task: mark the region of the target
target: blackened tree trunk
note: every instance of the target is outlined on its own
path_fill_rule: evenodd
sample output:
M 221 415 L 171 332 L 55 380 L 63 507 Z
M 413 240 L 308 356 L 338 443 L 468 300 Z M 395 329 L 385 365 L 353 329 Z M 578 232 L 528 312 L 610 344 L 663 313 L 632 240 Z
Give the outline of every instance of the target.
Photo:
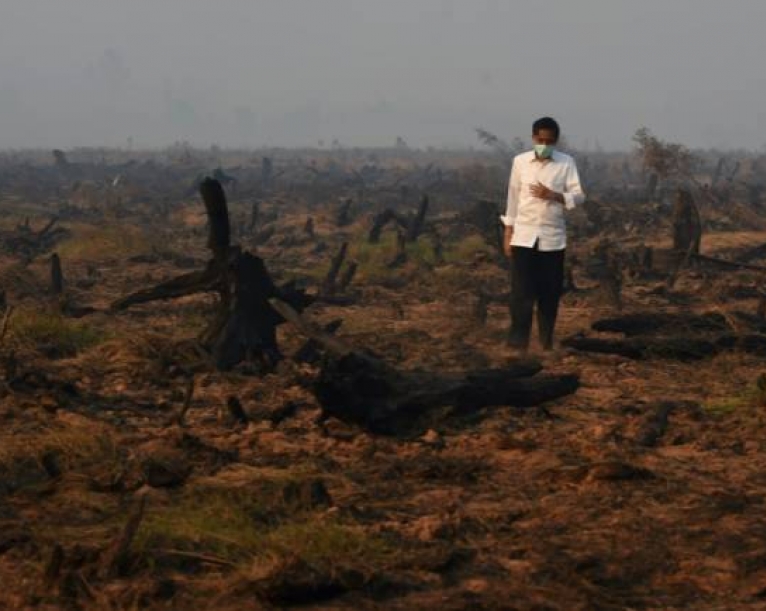
M 51 283 L 52 293 L 55 295 L 59 295 L 63 294 L 64 288 L 64 281 L 60 258 L 58 254 L 54 253 L 51 257 Z
M 149 289 L 139 291 L 117 301 L 112 306 L 113 310 L 124 309 L 132 305 L 162 299 L 175 298 L 200 292 L 214 291 L 220 295 L 220 300 L 212 321 L 200 337 L 201 344 L 211 352 L 216 367 L 226 371 L 246 358 L 272 366 L 280 357 L 276 339 L 276 326 L 285 321 L 269 304 L 269 299 L 279 298 L 300 312 L 312 302 L 313 298 L 289 283 L 278 288 L 271 278 L 262 259 L 231 244 L 228 208 L 224 191 L 218 181 L 208 178 L 201 183 L 200 189 L 209 221 L 208 245 L 214 256 L 205 269 L 180 276 Z
M 349 198 L 343 201 L 337 211 L 336 216 L 336 225 L 339 227 L 345 227 L 351 223 L 351 217 L 350 212 L 352 204 L 352 200 Z
M 415 217 L 411 220 L 407 229 L 406 237 L 407 241 L 415 242 L 422 232 L 424 227 L 425 219 L 429 205 L 429 199 L 427 195 L 423 195 L 421 202 Z

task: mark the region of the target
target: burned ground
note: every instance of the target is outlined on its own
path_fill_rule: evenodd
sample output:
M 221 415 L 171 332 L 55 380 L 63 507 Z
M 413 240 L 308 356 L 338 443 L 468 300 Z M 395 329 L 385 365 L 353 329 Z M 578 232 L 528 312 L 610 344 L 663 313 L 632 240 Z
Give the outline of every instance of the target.
M 544 375 L 578 375 L 577 392 L 540 405 L 437 406 L 415 430 L 374 431 L 328 414 L 315 393 L 328 348 L 320 342 L 307 349 L 305 332 L 289 322 L 278 326 L 277 342 L 285 358 L 275 364 L 252 358 L 219 372 L 199 339 L 218 306 L 215 291 L 117 309 L 111 306 L 129 294 L 203 267 L 209 258 L 205 213 L 195 186 L 216 165 L 173 160 L 104 164 L 72 160 L 64 167 L 5 164 L 1 180 L 3 203 L 1 285 L 5 293 L 0 360 L 4 378 L 0 403 L 0 604 L 10 609 L 268 609 L 298 605 L 313 609 L 653 609 L 756 609 L 766 599 L 766 479 L 763 278 L 765 227 L 758 224 L 758 202 L 731 200 L 748 214 L 724 216 L 720 204 L 697 197 L 705 226 L 701 251 L 708 259 L 673 255 L 672 209 L 659 203 L 604 198 L 599 219 L 575 217 L 570 252 L 572 288 L 564 298 L 558 334 L 569 346 L 538 358 Z M 297 152 L 266 164 L 258 157 L 238 160 L 217 176 L 238 179 L 227 185 L 232 241 L 261 258 L 277 284 L 296 282 L 317 298 L 303 317 L 343 342 L 399 371 L 449 375 L 508 366 L 506 276 L 488 216 L 503 187 L 504 174 L 489 159 L 392 157 L 371 161 L 359 152 L 313 162 Z M 58 253 L 64 282 L 59 292 L 52 289 L 51 254 Z M 368 232 L 387 209 L 396 212 L 371 244 Z M 431 202 L 419 231 L 411 230 L 425 193 Z M 605 168 L 601 194 L 619 187 Z M 327 274 L 343 243 L 349 244 L 332 278 Z M 654 261 L 635 257 L 649 247 Z

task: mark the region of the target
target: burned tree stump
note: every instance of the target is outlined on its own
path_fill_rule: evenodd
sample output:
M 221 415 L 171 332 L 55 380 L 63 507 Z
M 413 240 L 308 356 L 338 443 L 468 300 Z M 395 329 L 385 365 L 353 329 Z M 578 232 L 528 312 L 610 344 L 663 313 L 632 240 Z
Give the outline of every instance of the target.
M 423 231 L 425 220 L 429 205 L 429 200 L 428 196 L 424 194 L 421 200 L 417 213 L 408 224 L 406 236 L 406 240 L 412 242 L 416 241 Z
M 445 264 L 444 245 L 442 237 L 438 230 L 434 228 L 430 233 L 432 243 L 432 247 L 434 256 L 434 261 L 436 265 L 441 265 Z
M 315 238 L 315 233 L 314 222 L 313 217 L 308 217 L 304 226 L 304 232 L 309 239 L 312 240 Z
M 350 285 L 357 270 L 357 262 L 351 262 L 345 269 L 339 279 L 338 277 L 345 261 L 348 249 L 348 243 L 344 242 L 332 260 L 330 267 L 326 276 L 319 288 L 317 298 L 323 302 L 328 303 L 333 303 L 339 305 L 347 305 L 355 300 L 355 295 L 343 295 Z
M 387 224 L 393 221 L 400 227 L 402 228 L 406 227 L 406 220 L 402 218 L 399 214 L 390 209 L 387 209 L 374 217 L 372 226 L 368 235 L 368 243 L 379 243 L 382 231 Z
M 351 222 L 351 215 L 350 213 L 352 204 L 352 200 L 347 197 L 339 207 L 336 213 L 335 218 L 336 225 L 340 228 L 348 226 Z
M 622 270 L 620 262 L 615 254 L 611 243 L 607 240 L 603 240 L 597 244 L 586 266 L 589 275 L 597 279 L 599 283 L 599 292 L 606 303 L 618 310 L 622 310 Z
M 58 254 L 54 253 L 51 257 L 51 288 L 53 295 L 59 296 L 63 294 L 64 288 L 64 280 L 60 258 Z
M 330 268 L 324 280 L 320 289 L 320 293 L 324 295 L 333 295 L 336 291 L 336 281 L 341 268 L 345 260 L 348 248 L 348 242 L 343 242 L 335 256 L 333 257 Z
M 210 335 L 213 358 L 218 369 L 227 370 L 243 360 L 260 360 L 264 365 L 272 366 L 281 359 L 276 339 L 276 328 L 283 320 L 268 304 L 268 299 L 279 294 L 262 260 L 248 252 L 244 252 L 236 258 L 232 265 L 233 286 L 233 307 L 219 310 L 225 321 L 219 333 L 214 323 Z
M 162 299 L 170 299 L 202 292 L 217 292 L 220 298 L 217 309 L 207 329 L 201 334 L 200 342 L 211 354 L 217 369 L 227 370 L 244 360 L 254 360 L 271 367 L 281 358 L 276 339 L 276 327 L 285 321 L 269 304 L 269 299 L 280 298 L 300 312 L 312 302 L 313 298 L 289 283 L 279 287 L 274 284 L 262 259 L 231 244 L 228 208 L 224 191 L 218 181 L 207 177 L 199 187 L 208 217 L 209 225 L 208 246 L 214 255 L 204 269 L 179 276 L 154 287 L 136 292 L 112 303 L 112 310 L 121 310 L 134 305 Z
M 400 229 L 397 233 L 397 252 L 393 259 L 387 264 L 388 268 L 392 269 L 403 266 L 407 261 L 406 236 Z
M 395 222 L 398 231 L 402 231 L 404 241 L 416 241 L 417 239 L 425 229 L 425 219 L 429 206 L 429 200 L 428 196 L 424 194 L 421 200 L 418 210 L 415 214 L 408 217 L 402 216 L 390 208 L 385 210 L 374 217 L 372 226 L 368 236 L 368 242 L 373 243 L 379 242 L 382 231 L 385 226 L 391 222 Z
M 476 302 L 473 311 L 474 317 L 477 323 L 482 326 L 486 325 L 488 314 L 488 310 L 490 302 L 490 297 L 486 292 L 481 289 L 477 290 Z
M 358 268 L 358 262 L 352 261 L 346 268 L 338 283 L 337 287 L 339 292 L 343 293 L 348 289 L 352 282 L 354 278 Z
M 668 427 L 670 414 L 679 406 L 676 402 L 664 401 L 657 406 L 648 415 L 642 422 L 636 433 L 634 440 L 640 445 L 646 447 L 654 447 L 665 434 Z

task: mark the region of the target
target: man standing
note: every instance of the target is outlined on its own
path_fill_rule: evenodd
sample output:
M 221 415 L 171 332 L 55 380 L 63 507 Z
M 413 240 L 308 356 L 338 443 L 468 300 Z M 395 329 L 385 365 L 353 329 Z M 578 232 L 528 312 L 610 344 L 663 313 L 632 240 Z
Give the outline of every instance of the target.
M 551 350 L 553 346 L 553 334 L 563 285 L 566 238 L 565 210 L 571 210 L 585 200 L 574 158 L 555 149 L 560 133 L 559 124 L 549 116 L 534 121 L 532 133 L 534 150 L 517 155 L 514 159 L 510 177 L 506 214 L 500 217 L 505 226 L 504 245 L 505 254 L 511 258 L 511 326 L 508 344 L 524 353 L 528 349 L 534 308 L 536 303 L 539 339 L 544 350 Z

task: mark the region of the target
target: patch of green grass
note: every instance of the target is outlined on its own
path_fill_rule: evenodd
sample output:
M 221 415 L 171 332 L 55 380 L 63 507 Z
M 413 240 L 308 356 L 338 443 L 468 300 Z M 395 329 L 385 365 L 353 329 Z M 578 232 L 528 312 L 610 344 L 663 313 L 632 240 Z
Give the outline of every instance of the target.
M 169 549 L 213 554 L 232 561 L 240 561 L 255 554 L 263 536 L 263 524 L 256 518 L 265 510 L 255 491 L 237 490 L 195 491 L 177 500 L 175 504 L 148 512 L 141 525 L 136 540 L 136 548 L 151 557 L 152 549 Z
M 70 426 L 63 428 L 54 428 L 22 434 L 18 433 L 10 437 L 5 438 L 0 446 L 0 464 L 9 463 L 21 457 L 33 456 L 40 458 L 47 453 L 52 452 L 58 453 L 64 462 L 62 466 L 73 467 L 94 462 L 103 462 L 113 458 L 117 455 L 117 447 L 112 436 L 98 427 L 84 426 Z
M 275 560 L 298 557 L 307 563 L 319 567 L 334 562 L 364 566 L 376 565 L 391 556 L 394 552 L 384 540 L 364 533 L 360 528 L 343 525 L 332 519 L 325 519 L 309 511 L 280 512 L 257 485 L 230 489 L 218 488 L 193 491 L 178 499 L 175 504 L 149 511 L 140 528 L 136 540 L 136 550 L 151 560 L 153 551 L 160 554 L 166 550 L 214 556 L 233 564 L 246 566 L 253 562 Z
M 710 415 L 723 416 L 731 414 L 749 406 L 749 402 L 745 396 L 734 396 L 732 397 L 725 397 L 708 400 L 703 403 L 703 410 Z
M 731 414 L 744 412 L 766 407 L 766 390 L 757 384 L 745 389 L 741 392 L 732 396 L 710 399 L 704 402 L 702 406 L 704 411 L 709 414 L 723 417 Z
M 366 236 L 360 236 L 349 244 L 346 266 L 351 260 L 357 263 L 357 278 L 363 282 L 380 283 L 402 276 L 403 267 L 391 268 L 387 266 L 398 254 L 397 234 L 393 231 L 387 230 L 382 233 L 378 243 L 368 243 Z M 450 264 L 461 265 L 472 262 L 479 253 L 485 253 L 490 257 L 495 251 L 478 235 L 471 235 L 458 241 L 444 244 L 443 250 L 444 262 Z M 412 271 L 422 268 L 432 268 L 438 265 L 433 241 L 429 235 L 422 235 L 414 242 L 406 242 L 405 249 L 407 257 L 406 268 Z M 337 251 L 337 246 L 332 246 L 327 252 L 326 260 L 323 264 L 299 269 L 300 276 L 319 283 L 324 279 L 330 267 L 330 259 Z M 345 266 L 339 274 L 343 274 Z
M 283 524 L 266 535 L 262 542 L 265 553 L 260 556 L 276 556 L 281 558 L 293 556 L 298 556 L 308 564 L 318 568 L 341 564 L 363 570 L 371 570 L 378 566 L 389 564 L 395 560 L 396 553 L 392 545 L 382 538 L 365 533 L 362 528 L 343 525 L 333 520 L 308 520 L 303 522 Z
M 82 351 L 103 341 L 106 337 L 105 333 L 84 323 L 71 321 L 54 312 L 28 309 L 20 309 L 13 313 L 9 327 L 9 332 L 13 342 L 19 345 L 48 346 L 53 347 L 64 356 L 73 356 Z
M 63 260 L 93 260 L 113 258 L 125 258 L 139 254 L 151 252 L 159 244 L 148 236 L 140 228 L 128 225 L 121 226 L 89 227 L 74 228 L 72 236 L 57 246 L 56 250 Z
M 400 268 L 391 269 L 387 266 L 396 256 L 398 251 L 397 236 L 394 232 L 389 231 L 382 234 L 379 242 L 372 244 L 363 239 L 350 246 L 351 259 L 358 261 L 358 272 L 361 278 L 375 282 L 387 280 L 402 273 Z M 437 263 L 432 240 L 427 236 L 421 236 L 414 242 L 409 242 L 404 246 L 408 263 L 421 267 L 431 267 Z
M 494 249 L 488 245 L 482 236 L 477 234 L 470 234 L 456 243 L 448 244 L 444 254 L 445 261 L 449 263 L 464 263 L 472 261 L 475 256 L 480 253 L 485 253 L 489 255 L 494 254 Z

